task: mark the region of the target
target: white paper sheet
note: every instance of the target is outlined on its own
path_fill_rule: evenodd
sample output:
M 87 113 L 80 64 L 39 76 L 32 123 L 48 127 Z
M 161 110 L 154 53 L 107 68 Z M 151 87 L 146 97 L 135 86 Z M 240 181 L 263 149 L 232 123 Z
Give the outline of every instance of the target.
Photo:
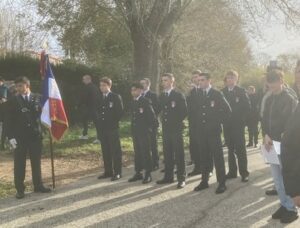
M 273 145 L 275 150 L 278 155 L 282 154 L 281 153 L 281 142 L 275 141 L 273 139 Z
M 273 164 L 280 165 L 280 164 L 277 152 L 275 151 L 274 146 L 272 147 L 270 151 L 267 151 L 264 145 L 262 145 L 261 148 L 261 153 L 264 159 L 265 163 L 269 164 Z

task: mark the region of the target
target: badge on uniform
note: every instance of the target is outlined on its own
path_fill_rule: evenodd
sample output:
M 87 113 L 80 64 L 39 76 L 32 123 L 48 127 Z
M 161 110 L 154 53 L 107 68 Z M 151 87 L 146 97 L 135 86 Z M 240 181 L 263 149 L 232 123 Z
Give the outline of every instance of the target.
M 236 103 L 240 102 L 239 101 L 239 97 L 236 97 Z
M 176 105 L 176 102 L 174 101 L 171 102 L 171 106 L 173 109 Z
M 139 108 L 139 112 L 142 114 L 144 112 L 143 108 Z
M 210 106 L 213 107 L 215 106 L 215 101 L 212 100 Z
M 112 108 L 113 106 L 113 102 L 109 102 L 109 108 Z

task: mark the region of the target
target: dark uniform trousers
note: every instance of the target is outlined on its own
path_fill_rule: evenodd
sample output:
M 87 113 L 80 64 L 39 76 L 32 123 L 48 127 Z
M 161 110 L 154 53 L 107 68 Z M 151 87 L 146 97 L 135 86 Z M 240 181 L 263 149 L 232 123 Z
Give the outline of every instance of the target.
M 157 122 L 157 126 L 153 126 L 152 130 L 150 133 L 150 148 L 152 155 L 152 164 L 154 165 L 158 165 L 159 161 L 158 146 L 157 142 L 158 126 L 158 120 L 156 120 Z M 157 116 L 160 111 L 159 103 L 157 94 L 151 91 L 148 91 L 147 93 L 143 95 L 143 96 L 149 100 L 157 117 Z
M 249 120 L 247 125 L 249 134 L 249 144 L 252 145 L 257 145 L 258 143 L 258 133 L 259 135 L 258 127 L 259 121 L 255 120 Z
M 171 131 L 163 130 L 163 146 L 164 150 L 165 166 L 165 178 L 169 180 L 173 180 L 174 176 L 174 166 L 176 162 L 177 172 L 177 179 L 180 181 L 184 181 L 186 176 L 185 165 L 184 147 L 183 140 L 183 135 L 182 137 L 183 131 L 181 130 Z
M 230 92 L 228 88 L 222 89 L 225 97 L 229 103 L 232 110 L 232 116 L 228 124 L 224 124 L 224 133 L 225 141 L 227 145 L 228 150 L 229 175 L 237 175 L 237 164 L 235 156 L 237 157 L 238 162 L 239 172 L 242 177 L 247 177 L 249 174 L 248 170 L 247 165 L 248 164 L 246 151 L 245 132 L 245 123 L 247 115 L 249 112 L 251 107 L 249 98 L 243 88 L 236 86 Z
M 25 178 L 26 158 L 28 153 L 30 158 L 32 173 L 32 178 L 34 187 L 37 188 L 41 186 L 42 185 L 41 174 L 41 162 L 42 142 L 39 140 L 33 140 L 27 139 L 29 140 L 18 140 L 17 143 L 17 147 L 14 152 L 14 180 L 17 191 L 22 192 L 25 190 L 24 182 Z
M 221 133 L 221 124 L 229 120 L 231 112 L 230 106 L 222 94 L 218 91 L 212 88 L 210 88 L 208 92 L 205 90 L 200 93 L 197 105 L 198 115 L 197 128 L 198 136 L 197 141 L 201 156 L 200 163 L 202 178 L 202 182 L 208 182 L 209 174 L 212 169 L 211 160 L 214 163 L 216 171 L 217 181 L 221 184 L 225 184 L 226 178 L 225 166 L 223 150 L 222 146 Z
M 34 188 L 37 189 L 42 186 L 41 169 L 42 140 L 42 135 L 40 123 L 40 116 L 41 110 L 40 97 L 32 93 L 26 102 L 23 97 L 19 95 L 10 100 L 8 106 L 8 114 L 7 119 L 8 129 L 8 139 L 16 139 L 17 145 L 16 149 L 14 151 L 14 178 L 15 186 L 18 192 L 24 192 L 25 188 L 24 183 L 25 178 L 26 160 L 28 153 L 31 161 L 32 177 Z
M 146 172 L 146 174 L 150 174 L 152 170 L 152 158 L 150 150 L 151 138 L 151 131 L 156 124 L 157 119 L 150 101 L 146 98 L 140 96 L 138 99 L 133 101 L 132 110 L 132 117 L 131 122 L 133 143 L 134 147 L 135 157 L 135 169 L 136 173 L 140 173 L 144 169 Z
M 99 130 L 99 136 L 101 144 L 101 147 L 103 155 L 105 174 L 110 176 L 116 174 L 121 174 L 122 160 L 122 153 L 120 141 L 119 133 L 118 129 L 114 129 L 112 130 L 107 130 L 103 131 Z
M 238 161 L 239 172 L 241 176 L 248 176 L 249 174 L 247 167 L 248 161 L 247 162 L 247 157 L 245 143 L 245 126 L 241 126 L 231 125 L 224 127 L 224 129 L 225 141 L 227 145 L 228 149 L 228 156 L 229 170 L 230 174 L 236 175 L 237 173 L 237 167 L 236 156 Z
M 169 95 L 163 93 L 160 97 L 160 99 L 162 114 L 162 119 L 163 141 L 163 146 L 165 166 L 165 175 L 164 179 L 173 180 L 174 174 L 174 165 L 176 162 L 177 172 L 177 181 L 184 181 L 186 176 L 185 163 L 184 149 L 183 138 L 183 121 L 187 115 L 187 105 L 184 96 L 180 93 L 174 90 L 172 90 Z
M 146 132 L 142 133 L 138 131 L 133 131 L 132 133 L 134 150 L 135 154 L 135 169 L 136 173 L 140 173 L 143 169 L 147 172 L 145 173 L 150 173 L 152 170 L 152 158 L 150 148 L 150 132 Z
M 97 104 L 97 119 L 96 124 L 99 134 L 99 138 L 101 143 L 105 172 L 104 174 L 109 176 L 121 174 L 122 168 L 122 153 L 119 132 L 119 122 L 123 114 L 123 107 L 122 98 L 117 93 L 110 92 L 106 97 L 102 94 L 98 97 Z

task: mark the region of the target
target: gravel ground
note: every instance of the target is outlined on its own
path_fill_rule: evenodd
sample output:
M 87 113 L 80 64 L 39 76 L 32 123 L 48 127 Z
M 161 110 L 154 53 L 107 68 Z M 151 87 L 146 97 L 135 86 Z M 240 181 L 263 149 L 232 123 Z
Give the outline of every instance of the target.
M 187 179 L 187 186 L 180 190 L 176 190 L 176 183 L 170 185 L 158 186 L 154 181 L 146 186 L 140 183 L 131 184 L 126 181 L 133 173 L 133 167 L 126 168 L 122 179 L 116 183 L 106 180 L 98 181 L 95 174 L 85 177 L 68 186 L 60 187 L 50 194 L 41 194 L 27 193 L 25 199 L 19 200 L 8 198 L 0 200 L 0 227 L 107 227 L 111 228 L 118 227 L 154 227 L 167 228 L 182 227 L 223 228 L 262 227 L 284 227 L 279 221 L 271 220 L 270 215 L 278 208 L 279 204 L 277 197 L 265 196 L 264 191 L 273 186 L 269 168 L 263 162 L 258 150 L 250 149 L 248 153 L 249 167 L 251 174 L 250 183 L 241 183 L 240 178 L 228 181 L 227 184 L 228 190 L 223 194 L 217 196 L 214 192 L 217 186 L 215 177 L 211 178 L 210 188 L 200 193 L 193 192 L 193 188 L 201 181 L 199 176 Z M 300 227 L 300 219 L 299 219 L 286 227 Z M 153 175 L 154 180 L 160 179 L 162 175 L 158 170 Z M 188 170 L 192 169 L 191 165 Z

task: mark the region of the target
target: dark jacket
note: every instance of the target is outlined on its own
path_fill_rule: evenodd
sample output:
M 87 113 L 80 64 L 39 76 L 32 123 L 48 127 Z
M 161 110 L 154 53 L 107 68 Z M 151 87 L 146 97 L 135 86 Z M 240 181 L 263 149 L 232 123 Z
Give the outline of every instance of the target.
M 131 122 L 132 132 L 135 134 L 140 134 L 149 133 L 153 128 L 156 124 L 157 119 L 155 113 L 149 100 L 148 99 L 141 96 L 138 100 L 134 100 L 132 104 L 131 117 Z
M 9 139 L 16 138 L 14 139 L 23 141 L 32 140 L 38 140 L 42 138 L 42 134 L 40 118 L 41 112 L 41 100 L 39 95 L 31 93 L 30 95 L 29 102 L 26 102 L 22 96 L 18 95 L 14 97 L 8 102 L 7 106 L 8 110 L 7 121 L 7 135 Z
M 258 122 L 260 118 L 259 116 L 260 106 L 260 98 L 258 94 L 256 93 L 254 94 L 250 94 L 249 97 L 251 106 L 249 112 L 247 116 L 247 124 L 250 124 L 254 122 Z
M 242 88 L 238 86 L 233 87 L 233 91 L 229 91 L 227 87 L 222 90 L 223 93 L 231 108 L 232 112 L 232 114 L 229 122 L 227 123 L 234 127 L 238 127 L 245 126 L 246 122 L 246 119 L 251 107 L 249 98 L 245 90 L 245 89 Z
M 285 186 L 286 194 L 292 197 L 300 196 L 300 105 L 298 104 L 297 108 L 288 122 L 287 126 L 282 138 L 281 160 L 282 162 L 282 172 Z
M 220 134 L 222 131 L 221 124 L 227 123 L 229 121 L 231 114 L 231 109 L 227 101 L 221 92 L 213 88 L 211 88 L 206 96 L 201 89 L 199 94 L 199 98 L 196 106 L 197 108 L 197 119 L 196 123 L 198 128 L 198 132 L 206 134 Z
M 159 126 L 158 116 L 160 112 L 160 106 L 158 98 L 158 95 L 155 93 L 151 91 L 148 91 L 145 95 L 144 93 L 144 97 L 148 99 L 149 100 L 152 107 L 155 113 L 155 119 L 156 117 L 155 124 L 153 126 L 154 128 L 158 128 Z
M 284 89 L 279 95 L 273 95 L 269 96 L 265 102 L 265 105 L 262 120 L 262 128 L 263 132 L 269 136 L 273 140 L 277 141 L 281 141 L 281 137 L 286 127 L 287 123 L 293 112 L 298 102 Z
M 90 113 L 96 111 L 97 100 L 99 96 L 101 93 L 99 89 L 92 83 L 85 85 L 83 85 L 82 92 L 80 95 L 79 100 L 79 105 L 81 109 L 86 111 Z
M 119 128 L 119 122 L 123 114 L 123 110 L 124 110 L 121 96 L 115 93 L 112 92 L 111 91 L 105 99 L 102 93 L 98 96 L 97 103 L 96 107 L 97 107 L 96 113 L 97 117 L 97 124 L 100 130 L 101 131 L 114 130 Z
M 201 89 L 193 88 L 187 96 L 186 98 L 188 114 L 187 113 L 188 118 L 189 126 L 190 131 L 192 131 L 195 129 L 196 129 L 197 118 L 198 110 L 197 111 L 198 107 L 197 105 L 199 98 L 199 90 Z
M 161 115 L 162 121 L 161 119 L 163 131 L 167 131 L 170 132 L 175 133 L 183 129 L 183 121 L 187 115 L 187 106 L 185 98 L 183 94 L 179 92 L 178 92 L 173 89 L 168 96 L 164 93 L 161 94 L 159 100 L 162 114 Z

